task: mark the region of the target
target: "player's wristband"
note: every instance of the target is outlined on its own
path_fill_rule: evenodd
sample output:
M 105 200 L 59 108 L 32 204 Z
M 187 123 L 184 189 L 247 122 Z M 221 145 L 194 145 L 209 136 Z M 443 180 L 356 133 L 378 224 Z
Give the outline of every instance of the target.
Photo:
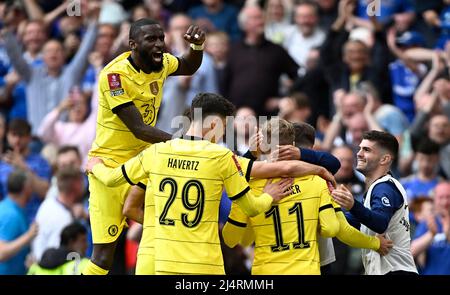
M 204 43 L 200 45 L 192 43 L 190 43 L 190 47 L 194 50 L 198 51 L 202 51 L 204 48 Z

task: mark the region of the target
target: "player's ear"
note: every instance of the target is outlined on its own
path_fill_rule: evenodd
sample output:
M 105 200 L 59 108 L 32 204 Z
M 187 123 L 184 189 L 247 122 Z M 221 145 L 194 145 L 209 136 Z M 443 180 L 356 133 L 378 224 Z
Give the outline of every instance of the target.
M 380 164 L 387 165 L 389 165 L 392 161 L 392 156 L 389 154 L 387 153 L 383 155 L 381 159 Z
M 132 39 L 130 39 L 129 42 L 129 46 L 131 50 L 135 50 L 136 48 L 136 42 Z
M 213 130 L 214 130 L 217 125 L 217 120 L 214 118 L 215 119 L 211 120 L 210 125 L 210 129 Z

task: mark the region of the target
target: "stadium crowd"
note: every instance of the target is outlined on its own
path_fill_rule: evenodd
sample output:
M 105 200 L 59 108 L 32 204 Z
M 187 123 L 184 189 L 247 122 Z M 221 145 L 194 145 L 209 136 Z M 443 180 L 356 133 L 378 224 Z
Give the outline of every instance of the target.
M 115 57 L 128 50 L 130 23 L 143 18 L 158 20 L 165 31 L 166 51 L 179 56 L 190 48 L 182 36 L 193 23 L 207 33 L 203 62 L 195 75 L 168 77 L 164 84 L 162 105 L 156 127 L 171 134 L 179 131 L 171 124 L 174 117 L 183 115 L 198 92 L 220 93 L 238 107 L 234 129 L 238 144 L 228 147 L 241 156 L 248 150 L 255 116 L 277 116 L 293 123 L 307 122 L 316 128 L 314 149 L 329 152 L 339 159 L 341 165 L 335 176 L 337 184 L 344 184 L 360 202 L 365 191 L 363 176 L 355 170 L 356 156 L 364 131 L 383 130 L 395 136 L 400 145 L 398 158 L 391 172 L 403 185 L 407 193 L 410 216 L 411 250 L 420 274 L 450 274 L 450 41 L 450 1 L 446 0 L 339 0 L 120 0 L 0 0 L 0 153 L 0 274 L 73 273 L 73 267 L 67 264 L 67 253 L 78 252 L 82 258 L 92 255 L 88 207 L 88 184 L 83 168 L 95 136 L 98 102 L 98 73 Z M 111 274 L 133 274 L 142 227 L 139 223 L 129 223 L 129 227 L 120 237 Z M 337 259 L 331 266 L 331 274 L 359 274 L 363 271 L 359 251 L 333 239 Z M 227 274 L 249 274 L 252 258 L 252 248 L 239 246 L 232 249 L 222 244 Z M 223 197 L 220 213 L 220 223 L 226 222 L 232 203 Z

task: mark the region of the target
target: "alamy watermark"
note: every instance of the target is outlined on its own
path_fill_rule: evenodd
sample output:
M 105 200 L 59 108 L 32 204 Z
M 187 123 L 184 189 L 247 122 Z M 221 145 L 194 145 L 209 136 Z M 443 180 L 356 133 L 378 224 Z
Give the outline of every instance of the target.
M 82 259 L 80 254 L 77 252 L 71 252 L 67 254 L 66 259 L 68 261 L 74 261 L 73 268 L 73 269 L 70 274 L 72 275 L 76 275 L 81 273 L 79 269 L 80 264 Z
M 70 0 L 67 5 L 66 12 L 68 16 L 81 16 L 81 0 Z
M 381 16 L 381 0 L 368 0 L 365 2 L 369 2 L 367 4 L 366 12 L 368 16 Z

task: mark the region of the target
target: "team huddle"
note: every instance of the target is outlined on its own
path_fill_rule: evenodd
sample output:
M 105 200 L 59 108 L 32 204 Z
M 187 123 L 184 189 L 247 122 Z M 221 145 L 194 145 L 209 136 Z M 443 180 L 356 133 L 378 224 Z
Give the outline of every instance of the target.
M 363 263 L 367 274 L 417 273 L 410 247 L 408 210 L 404 188 L 388 172 L 398 152 L 398 142 L 390 133 L 371 131 L 366 133 L 360 145 L 357 168 L 366 178 L 366 194 L 364 204 L 357 202 L 345 186 L 336 186 L 332 174 L 325 168 L 296 159 L 264 161 L 267 153 L 251 152 L 240 158 L 218 143 L 223 136 L 227 118 L 235 114 L 234 104 L 216 93 L 199 93 L 193 100 L 189 110 L 202 109 L 202 117 L 193 117 L 187 130 L 182 137 L 176 138 L 154 127 L 157 121 L 164 81 L 169 76 L 193 74 L 201 66 L 205 33 L 196 26 L 191 26 L 183 37 L 190 45 L 189 52 L 180 58 L 164 52 L 164 32 L 158 23 L 148 19 L 142 19 L 130 25 L 130 51 L 118 56 L 102 70 L 99 80 L 99 103 L 96 135 L 86 169 L 89 174 L 89 209 L 94 247 L 91 259 L 82 274 L 107 274 L 112 265 L 117 239 L 129 218 L 143 224 L 143 232 L 137 256 L 136 274 L 225 274 L 219 232 L 219 208 L 224 188 L 233 205 L 222 233 L 224 241 L 229 247 L 254 245 L 253 274 L 321 274 L 321 268 L 329 262 L 331 237 L 335 237 L 352 247 L 363 249 Z M 271 119 L 262 126 L 262 134 L 268 137 L 278 136 L 280 146 L 292 146 L 299 141 L 298 134 L 304 134 L 305 125 L 293 124 L 281 119 Z

